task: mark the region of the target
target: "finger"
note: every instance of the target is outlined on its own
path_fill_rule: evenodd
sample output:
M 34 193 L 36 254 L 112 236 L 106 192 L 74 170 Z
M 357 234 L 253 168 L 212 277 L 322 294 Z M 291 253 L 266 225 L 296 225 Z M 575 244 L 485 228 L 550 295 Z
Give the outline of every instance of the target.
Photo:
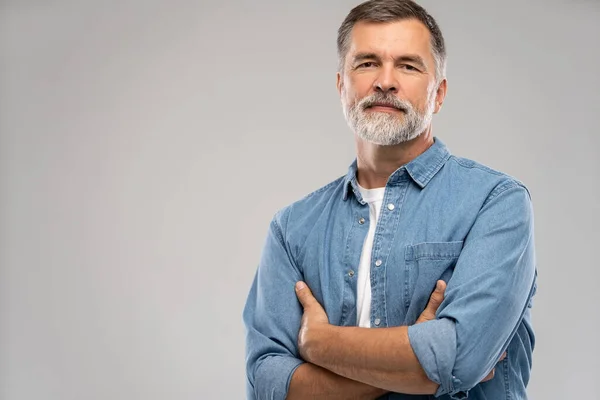
M 304 282 L 298 281 L 295 286 L 296 294 L 300 302 L 305 309 L 311 305 L 315 300 L 309 287 Z
M 438 280 L 436 284 L 436 288 L 432 293 L 430 297 L 429 301 L 426 307 L 425 312 L 431 315 L 435 316 L 437 310 L 442 302 L 444 298 L 444 294 L 446 287 L 446 283 L 442 280 Z
M 444 298 L 444 292 L 446 287 L 446 283 L 442 280 L 440 280 L 436 283 L 436 287 L 431 295 L 428 303 L 426 307 L 420 315 L 416 322 L 416 323 L 420 323 L 435 319 L 435 315 L 437 310 L 439 306 L 442 302 Z
M 498 362 L 499 362 L 503 360 L 507 357 L 507 352 L 505 351 L 500 358 Z
M 495 374 L 495 369 L 494 369 L 480 382 L 485 382 L 490 380 L 494 378 Z M 501 356 L 499 360 L 497 361 L 499 362 L 505 359 L 507 355 L 507 354 L 506 350 Z
M 491 369 L 493 370 L 480 382 L 486 382 L 494 378 L 495 374 L 495 369 Z

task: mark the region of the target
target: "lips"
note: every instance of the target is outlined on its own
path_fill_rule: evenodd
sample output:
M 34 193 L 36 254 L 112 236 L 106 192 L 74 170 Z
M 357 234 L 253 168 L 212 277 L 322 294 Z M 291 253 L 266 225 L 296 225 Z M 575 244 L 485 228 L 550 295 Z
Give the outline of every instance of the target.
M 375 103 L 365 108 L 369 109 L 375 107 L 380 107 L 387 108 L 400 111 L 404 111 L 402 109 L 392 104 L 388 103 Z
M 384 107 L 398 109 L 395 105 L 382 103 L 376 103 L 369 107 Z

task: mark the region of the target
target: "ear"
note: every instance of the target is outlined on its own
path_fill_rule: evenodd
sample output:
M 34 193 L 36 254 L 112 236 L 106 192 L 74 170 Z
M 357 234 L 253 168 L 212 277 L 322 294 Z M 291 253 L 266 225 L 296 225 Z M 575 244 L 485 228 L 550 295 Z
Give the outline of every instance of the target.
M 447 90 L 447 80 L 445 77 L 440 84 L 438 86 L 436 94 L 435 105 L 434 113 L 438 113 L 441 109 L 446 96 Z
M 341 72 L 337 72 L 336 77 L 336 87 L 339 95 L 341 96 L 342 84 L 342 77 L 340 73 Z

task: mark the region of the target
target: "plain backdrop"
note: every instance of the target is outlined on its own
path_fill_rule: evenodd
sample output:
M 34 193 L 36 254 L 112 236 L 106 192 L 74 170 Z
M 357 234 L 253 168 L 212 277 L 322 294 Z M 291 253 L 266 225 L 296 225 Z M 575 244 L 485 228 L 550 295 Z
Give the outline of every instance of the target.
M 239 399 L 245 397 L 244 336 L 241 314 L 271 217 L 279 209 L 345 173 L 354 156 L 353 137 L 345 123 L 335 88 L 337 27 L 357 1 L 336 0 L 172 1 L 0 1 L 0 400 Z M 421 1 L 436 18 L 447 40 L 449 92 L 442 112 L 434 118 L 434 131 L 455 154 L 471 158 L 519 178 L 530 188 L 535 208 L 539 285 L 532 316 L 537 336 L 529 394 L 532 399 L 598 399 L 600 310 L 598 248 L 600 239 L 599 80 L 600 2 L 556 0 Z

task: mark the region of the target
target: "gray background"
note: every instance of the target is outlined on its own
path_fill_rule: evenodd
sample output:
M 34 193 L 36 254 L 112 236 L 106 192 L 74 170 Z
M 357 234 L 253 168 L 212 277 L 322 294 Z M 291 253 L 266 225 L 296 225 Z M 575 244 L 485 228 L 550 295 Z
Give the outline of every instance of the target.
M 216 2 L 86 1 L 1 1 L 0 11 L 0 400 L 142 399 L 239 399 L 244 397 L 244 346 L 241 313 L 269 222 L 276 210 L 345 173 L 354 153 L 352 136 L 345 124 L 335 87 L 335 37 L 337 28 L 356 1 L 224 1 Z M 449 55 L 449 90 L 443 111 L 434 118 L 434 132 L 455 152 L 514 175 L 525 182 L 532 192 L 536 216 L 539 287 L 533 315 L 538 336 L 530 393 L 533 399 L 598 399 L 599 356 L 598 265 L 596 254 L 600 221 L 600 166 L 598 152 L 600 4 L 594 1 L 429 1 L 421 2 L 438 19 L 447 40 Z

